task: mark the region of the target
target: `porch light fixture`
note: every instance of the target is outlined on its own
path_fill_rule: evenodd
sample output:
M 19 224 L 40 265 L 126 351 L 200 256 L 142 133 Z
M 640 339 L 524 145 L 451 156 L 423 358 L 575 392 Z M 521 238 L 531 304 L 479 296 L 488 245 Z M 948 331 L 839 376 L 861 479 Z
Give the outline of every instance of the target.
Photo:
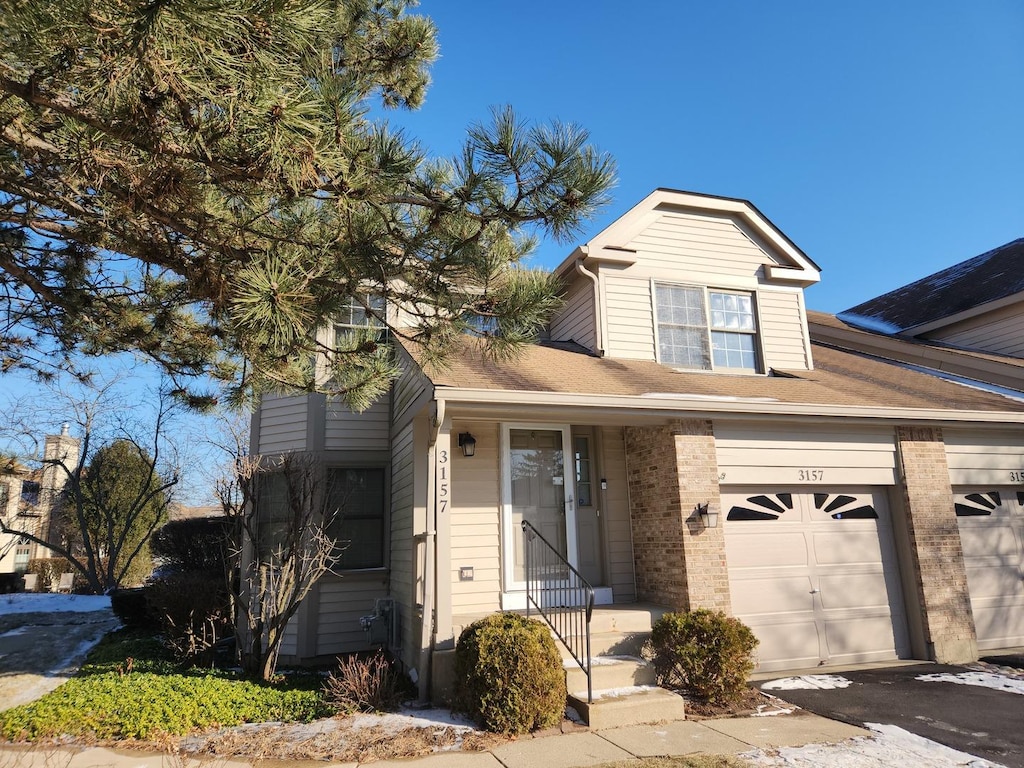
M 703 504 L 698 504 L 695 510 L 697 513 L 705 529 L 712 529 L 718 527 L 718 520 L 719 516 L 718 509 L 711 506 L 710 502 Z
M 458 445 L 462 450 L 464 457 L 473 457 L 475 454 L 476 439 L 468 432 L 458 434 Z

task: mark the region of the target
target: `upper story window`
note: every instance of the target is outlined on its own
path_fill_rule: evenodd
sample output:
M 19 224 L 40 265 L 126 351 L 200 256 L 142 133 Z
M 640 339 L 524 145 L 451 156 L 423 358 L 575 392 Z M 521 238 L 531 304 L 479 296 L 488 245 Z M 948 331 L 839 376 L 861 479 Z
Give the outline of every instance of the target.
M 26 503 L 31 505 L 35 505 L 39 503 L 41 488 L 39 482 L 26 480 L 22 482 L 21 495 L 21 500 Z
M 352 330 L 370 328 L 383 328 L 386 306 L 384 297 L 376 294 L 362 294 L 362 295 L 350 297 L 340 311 L 335 324 L 335 334 L 340 335 Z
M 757 331 L 753 298 L 751 293 L 707 289 L 702 287 L 670 284 L 656 284 L 655 291 L 659 362 L 677 367 L 704 370 L 728 369 L 758 372 Z

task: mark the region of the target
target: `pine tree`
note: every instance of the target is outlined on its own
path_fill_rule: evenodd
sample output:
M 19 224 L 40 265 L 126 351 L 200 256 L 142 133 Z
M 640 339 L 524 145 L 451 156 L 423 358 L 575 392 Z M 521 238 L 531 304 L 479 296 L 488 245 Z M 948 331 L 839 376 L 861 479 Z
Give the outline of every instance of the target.
M 332 321 L 353 297 L 372 315 L 376 295 L 405 310 L 387 332 L 418 343 L 429 359 L 442 360 L 463 331 L 482 328 L 492 354 L 508 354 L 533 337 L 559 302 L 552 276 L 519 267 L 540 234 L 568 238 L 606 201 L 614 176 L 612 160 L 589 145 L 587 132 L 575 125 L 528 125 L 507 108 L 496 109 L 488 122 L 470 128 L 459 156 L 431 160 L 414 141 L 387 126 L 384 109 L 415 109 L 423 100 L 437 48 L 433 24 L 395 0 L 6 0 L 0 25 L 0 370 L 72 368 L 82 356 L 130 350 L 155 360 L 201 405 L 195 381 L 208 376 L 228 384 L 233 397 L 281 385 L 336 394 L 361 409 L 383 392 L 396 372 L 392 353 L 377 331 L 331 334 Z

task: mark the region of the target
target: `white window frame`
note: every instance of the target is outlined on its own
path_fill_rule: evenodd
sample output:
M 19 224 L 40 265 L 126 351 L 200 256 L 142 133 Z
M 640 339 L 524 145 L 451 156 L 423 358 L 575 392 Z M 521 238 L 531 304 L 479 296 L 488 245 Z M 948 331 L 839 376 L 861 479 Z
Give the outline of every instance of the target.
M 652 279 L 650 286 L 654 331 L 655 355 L 658 362 L 684 371 L 737 373 L 751 375 L 764 373 L 764 360 L 757 291 L 738 288 L 723 288 L 670 281 Z M 682 288 L 701 291 L 704 311 L 704 335 L 707 346 L 709 367 L 705 368 L 690 367 L 663 360 L 661 351 L 659 307 L 657 293 L 658 286 Z M 753 368 L 716 366 L 715 362 L 712 332 L 750 336 L 754 339 L 755 364 Z M 711 295 L 734 295 L 749 298 L 751 302 L 751 315 L 754 325 L 752 330 L 713 327 L 711 320 Z

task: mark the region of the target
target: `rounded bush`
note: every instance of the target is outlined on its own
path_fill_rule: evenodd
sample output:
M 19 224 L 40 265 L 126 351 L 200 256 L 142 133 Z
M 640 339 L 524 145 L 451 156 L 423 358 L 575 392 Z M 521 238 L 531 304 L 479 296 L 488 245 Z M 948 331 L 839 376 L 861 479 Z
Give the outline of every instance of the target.
M 701 609 L 689 612 L 664 614 L 653 626 L 650 642 L 653 653 L 653 662 L 661 683 L 664 687 L 684 689 L 703 700 L 716 704 L 726 704 L 739 698 L 746 687 L 749 676 L 754 667 L 753 653 L 758 643 L 751 630 L 739 620 L 715 611 Z
M 496 733 L 517 734 L 558 724 L 564 715 L 566 699 L 565 677 L 561 658 L 547 627 L 539 622 L 512 613 L 498 613 L 473 623 L 461 633 L 455 652 L 455 703 L 457 708 L 473 717 L 481 727 Z

